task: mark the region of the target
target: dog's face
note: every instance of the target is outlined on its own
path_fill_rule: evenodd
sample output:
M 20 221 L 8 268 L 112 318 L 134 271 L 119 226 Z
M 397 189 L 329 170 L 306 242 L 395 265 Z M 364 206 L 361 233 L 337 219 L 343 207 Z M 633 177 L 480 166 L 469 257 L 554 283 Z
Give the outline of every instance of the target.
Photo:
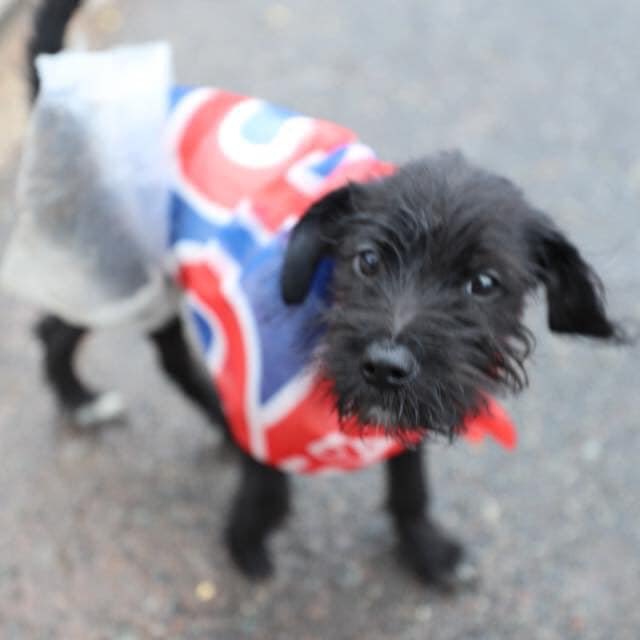
M 546 288 L 550 329 L 602 338 L 615 338 L 616 330 L 605 314 L 600 283 L 578 252 L 544 215 L 530 207 L 516 187 L 505 179 L 470 166 L 458 153 L 445 153 L 404 167 L 391 177 L 366 184 L 352 184 L 335 191 L 316 203 L 295 227 L 290 238 L 282 275 L 282 290 L 286 303 L 301 303 L 310 288 L 316 266 L 324 256 L 334 260 L 330 306 L 324 319 L 323 341 L 318 352 L 321 370 L 332 386 L 341 418 L 356 417 L 360 423 L 381 425 L 401 437 L 407 431 L 427 429 L 453 436 L 465 416 L 480 409 L 484 394 L 503 387 L 516 392 L 526 385 L 524 363 L 533 339 L 521 321 L 526 296 L 542 284 Z

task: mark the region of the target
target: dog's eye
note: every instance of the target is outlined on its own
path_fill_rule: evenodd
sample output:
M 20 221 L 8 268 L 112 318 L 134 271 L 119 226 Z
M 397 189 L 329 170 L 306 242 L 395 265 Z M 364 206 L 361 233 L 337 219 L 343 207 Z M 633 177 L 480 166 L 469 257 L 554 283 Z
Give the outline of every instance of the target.
M 359 252 L 354 259 L 354 269 L 360 276 L 370 277 L 376 274 L 380 266 L 380 258 L 376 251 L 372 249 L 366 249 Z
M 496 274 L 491 271 L 475 273 L 465 284 L 465 291 L 469 294 L 478 297 L 485 297 L 497 293 L 500 287 L 500 282 Z

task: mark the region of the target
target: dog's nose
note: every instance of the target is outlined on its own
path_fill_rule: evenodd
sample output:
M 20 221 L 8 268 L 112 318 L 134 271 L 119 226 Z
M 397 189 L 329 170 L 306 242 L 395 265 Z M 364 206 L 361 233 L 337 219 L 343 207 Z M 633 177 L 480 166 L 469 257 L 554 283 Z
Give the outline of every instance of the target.
M 389 342 L 373 342 L 366 348 L 361 365 L 361 371 L 364 378 L 368 383 L 380 387 L 399 387 L 405 384 L 413 378 L 417 371 L 417 362 L 407 347 Z

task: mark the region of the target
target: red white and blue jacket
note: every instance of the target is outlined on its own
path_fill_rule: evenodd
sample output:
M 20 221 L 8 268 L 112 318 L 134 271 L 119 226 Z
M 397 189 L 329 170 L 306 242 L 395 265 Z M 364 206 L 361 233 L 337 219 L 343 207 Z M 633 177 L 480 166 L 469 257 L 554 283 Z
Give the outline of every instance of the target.
M 309 330 L 325 302 L 324 293 L 331 269 L 321 265 L 311 293 L 303 304 L 291 308 L 283 304 L 279 289 L 279 278 L 288 230 L 318 198 L 349 181 L 365 181 L 390 174 L 394 167 L 381 161 L 347 129 L 330 122 L 304 116 L 263 101 L 215 89 L 174 89 L 169 124 L 172 163 L 171 248 L 176 276 L 185 293 L 189 311 L 234 436 L 240 446 L 257 459 L 286 471 L 313 473 L 356 469 L 402 452 L 402 444 L 378 432 L 348 434 L 339 421 L 324 385 L 311 365 L 314 339 Z M 492 399 L 486 412 L 466 422 L 466 436 L 479 440 L 488 433 L 508 448 L 515 444 L 515 431 L 503 409 Z

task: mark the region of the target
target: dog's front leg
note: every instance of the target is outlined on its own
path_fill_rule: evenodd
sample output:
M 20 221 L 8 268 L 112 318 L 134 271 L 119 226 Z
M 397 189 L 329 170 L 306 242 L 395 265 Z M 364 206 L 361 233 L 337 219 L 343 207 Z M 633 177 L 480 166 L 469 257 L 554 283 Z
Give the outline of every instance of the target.
M 389 483 L 388 506 L 399 536 L 400 552 L 403 559 L 422 581 L 449 589 L 472 585 L 477 580 L 477 571 L 474 565 L 466 558 L 461 544 L 444 532 L 431 518 L 429 512 L 429 491 L 424 466 L 423 455 L 420 447 L 413 450 L 408 450 L 388 461 L 387 466 Z
M 267 535 L 283 521 L 289 510 L 289 485 L 287 476 L 277 469 L 264 465 L 243 453 L 241 482 L 232 505 L 230 520 L 227 530 L 227 542 L 231 555 L 241 571 L 251 578 L 265 578 L 273 572 L 273 566 L 266 544 Z

